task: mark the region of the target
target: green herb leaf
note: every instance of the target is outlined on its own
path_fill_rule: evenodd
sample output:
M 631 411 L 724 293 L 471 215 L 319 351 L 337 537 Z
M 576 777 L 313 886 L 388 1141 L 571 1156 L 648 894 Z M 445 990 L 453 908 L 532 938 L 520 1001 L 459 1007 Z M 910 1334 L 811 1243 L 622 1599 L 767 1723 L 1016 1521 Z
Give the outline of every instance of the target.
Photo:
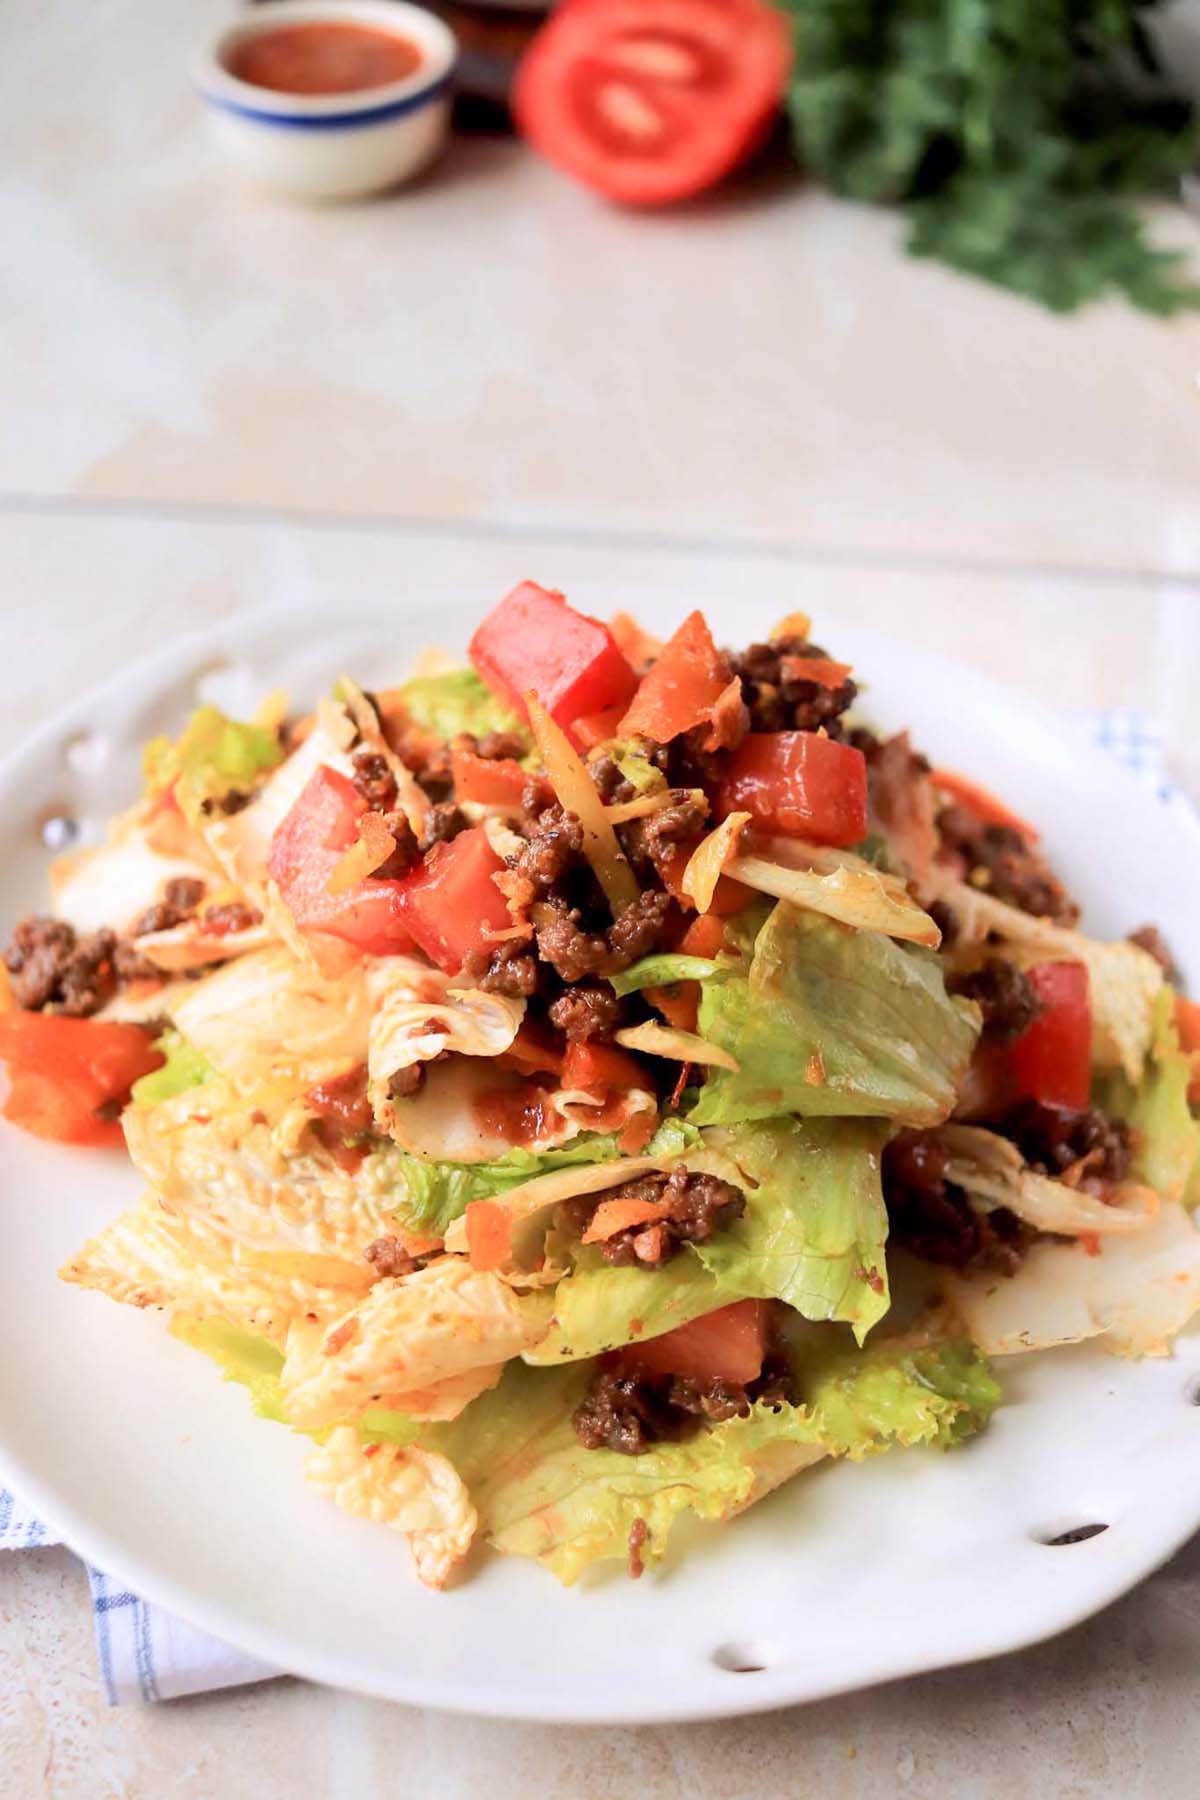
M 795 59 L 787 105 L 800 158 L 836 191 L 858 200 L 901 204 L 910 216 L 909 253 L 936 258 L 1064 312 L 1116 291 L 1142 309 L 1162 316 L 1200 305 L 1200 288 L 1186 280 L 1181 256 L 1149 243 L 1129 197 L 1170 191 L 1195 161 L 1200 144 L 1193 107 L 1167 89 L 1154 62 L 1146 22 L 1159 7 L 1122 0 L 837 0 L 777 0 L 793 24 Z

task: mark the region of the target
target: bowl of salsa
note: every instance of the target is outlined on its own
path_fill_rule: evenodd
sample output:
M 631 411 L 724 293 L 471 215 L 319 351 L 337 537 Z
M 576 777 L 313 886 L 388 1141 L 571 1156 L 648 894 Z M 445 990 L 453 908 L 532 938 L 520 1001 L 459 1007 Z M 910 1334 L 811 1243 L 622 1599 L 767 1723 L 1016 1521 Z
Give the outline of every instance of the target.
M 396 0 L 275 0 L 222 31 L 197 61 L 196 80 L 217 146 L 256 184 L 304 200 L 349 199 L 390 188 L 418 173 L 440 149 L 448 129 L 451 82 L 457 57 L 457 40 L 444 22 L 423 8 Z

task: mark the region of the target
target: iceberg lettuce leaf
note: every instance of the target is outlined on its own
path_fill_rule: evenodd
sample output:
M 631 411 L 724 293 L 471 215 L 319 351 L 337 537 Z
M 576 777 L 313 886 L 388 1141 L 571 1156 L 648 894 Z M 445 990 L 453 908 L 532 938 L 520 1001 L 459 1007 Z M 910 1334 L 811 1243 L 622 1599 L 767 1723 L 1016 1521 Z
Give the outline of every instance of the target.
M 180 1093 L 210 1081 L 217 1073 L 208 1058 L 177 1031 L 167 1030 L 157 1039 L 156 1047 L 166 1059 L 163 1066 L 134 1082 L 131 1091 L 132 1103 L 139 1108 L 151 1107 Z
M 450 1224 L 464 1213 L 469 1202 L 498 1195 L 552 1170 L 616 1159 L 622 1155 L 612 1134 L 587 1134 L 563 1146 L 538 1153 L 517 1148 L 501 1158 L 485 1163 L 465 1164 L 426 1161 L 403 1152 L 390 1156 L 389 1171 L 393 1171 L 396 1190 L 393 1202 L 403 1224 L 416 1233 L 444 1236 Z M 672 1154 L 699 1140 L 699 1132 L 681 1121 L 673 1119 L 662 1122 L 648 1148 L 649 1153 Z
M 399 689 L 400 698 L 414 724 L 446 740 L 466 731 L 480 737 L 491 731 L 517 732 L 528 742 L 528 735 L 521 721 L 491 691 L 473 669 L 465 668 L 411 679 Z
M 238 1382 L 248 1389 L 253 1410 L 260 1416 L 281 1423 L 287 1423 L 280 1378 L 284 1360 L 282 1352 L 266 1339 L 221 1320 L 176 1313 L 169 1324 L 170 1333 L 186 1344 L 206 1354 L 216 1362 L 226 1380 Z
M 277 734 L 264 727 L 231 720 L 215 706 L 205 705 L 194 711 L 178 741 L 162 736 L 149 741 L 143 749 L 143 767 L 149 792 L 157 793 L 176 783 L 176 795 L 186 817 L 195 822 L 205 801 L 219 799 L 231 792 L 252 789 L 259 775 L 277 766 L 285 756 Z
M 883 1343 L 863 1353 L 824 1346 L 809 1352 L 799 1371 L 803 1404 L 774 1408 L 760 1402 L 747 1416 L 707 1427 L 682 1443 L 664 1443 L 636 1457 L 582 1447 L 571 1426 L 571 1415 L 589 1384 L 590 1367 L 540 1371 L 510 1367 L 497 1389 L 476 1401 L 458 1421 L 425 1434 L 420 1442 L 447 1455 L 467 1484 L 489 1542 L 501 1552 L 532 1556 L 570 1585 L 593 1563 L 628 1557 L 631 1531 L 638 1520 L 646 1526 L 645 1562 L 661 1560 L 674 1522 L 686 1512 L 713 1523 L 733 1517 L 801 1469 L 828 1456 L 862 1457 L 898 1445 L 952 1446 L 984 1425 L 999 1393 L 980 1355 L 967 1344 Z
M 889 1297 L 884 1247 L 888 1225 L 880 1185 L 880 1153 L 887 1128 L 876 1121 L 782 1119 L 736 1127 L 722 1134 L 714 1169 L 743 1186 L 748 1205 L 742 1218 L 704 1244 L 686 1246 L 662 1268 L 609 1267 L 593 1247 L 580 1250 L 575 1268 L 555 1289 L 555 1321 L 546 1339 L 527 1355 L 529 1361 L 548 1364 L 582 1358 L 663 1333 L 730 1302 L 745 1298 L 780 1298 L 809 1320 L 851 1323 L 860 1341 L 887 1310 Z M 689 1166 L 704 1167 L 704 1154 L 688 1157 Z
M 1191 1110 L 1187 1094 L 1192 1076 L 1190 1056 L 1181 1049 L 1174 1019 L 1174 993 L 1164 986 L 1155 999 L 1150 1047 L 1142 1078 L 1135 1087 L 1123 1073 L 1114 1072 L 1098 1082 L 1098 1096 L 1106 1110 L 1126 1123 L 1134 1134 L 1130 1174 L 1169 1200 L 1184 1200 L 1200 1184 L 1200 1123 Z
M 258 1416 L 302 1430 L 290 1421 L 283 1395 L 281 1380 L 284 1358 L 282 1351 L 266 1339 L 221 1320 L 177 1313 L 170 1322 L 169 1331 L 182 1342 L 208 1355 L 217 1364 L 226 1380 L 239 1383 L 248 1390 L 252 1408 Z M 404 1414 L 382 1407 L 371 1407 L 361 1414 L 356 1425 L 364 1442 L 412 1443 L 428 1427 Z M 327 1429 L 304 1433 L 319 1441 L 327 1435 Z
M 740 1070 L 711 1072 L 689 1117 L 697 1125 L 727 1124 L 782 1115 L 887 1117 L 912 1126 L 930 1126 L 947 1117 L 979 1031 L 979 1011 L 969 1002 L 947 996 L 938 956 L 779 902 L 758 934 L 748 976 L 725 972 L 702 981 L 699 1032 L 737 1058 Z

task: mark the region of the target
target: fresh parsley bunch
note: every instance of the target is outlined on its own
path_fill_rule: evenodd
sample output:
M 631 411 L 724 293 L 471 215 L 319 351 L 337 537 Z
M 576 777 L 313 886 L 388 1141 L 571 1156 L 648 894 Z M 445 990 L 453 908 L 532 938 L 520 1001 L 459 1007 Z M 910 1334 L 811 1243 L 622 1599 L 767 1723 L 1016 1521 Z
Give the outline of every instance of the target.
M 1185 282 L 1178 255 L 1152 247 L 1131 204 L 1131 197 L 1169 188 L 1195 161 L 1200 143 L 1192 106 L 1165 89 L 1144 22 L 1155 6 L 1119 0 L 778 0 L 793 21 L 796 54 L 788 105 L 799 155 L 832 189 L 859 200 L 900 203 L 912 219 L 908 247 L 913 254 L 934 257 L 1067 312 L 1110 290 L 1122 291 L 1135 305 L 1160 315 L 1200 305 L 1200 289 Z

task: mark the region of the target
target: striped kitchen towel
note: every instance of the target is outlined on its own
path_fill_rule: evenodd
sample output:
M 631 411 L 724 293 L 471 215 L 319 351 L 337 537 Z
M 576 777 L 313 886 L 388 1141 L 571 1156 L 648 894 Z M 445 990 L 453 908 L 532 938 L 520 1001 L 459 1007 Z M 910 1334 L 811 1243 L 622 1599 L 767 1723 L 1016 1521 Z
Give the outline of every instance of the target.
M 101 1674 L 110 1703 L 160 1700 L 263 1680 L 282 1673 L 191 1627 L 161 1609 L 145 1603 L 116 1580 L 95 1569 L 88 1568 Z M 1192 803 L 1169 783 L 1166 775 L 1161 735 L 1142 714 L 1124 708 L 1080 716 L 1078 729 L 1153 787 L 1162 804 L 1185 811 Z M 0 1550 L 41 1548 L 60 1541 L 13 1497 L 0 1488 Z

